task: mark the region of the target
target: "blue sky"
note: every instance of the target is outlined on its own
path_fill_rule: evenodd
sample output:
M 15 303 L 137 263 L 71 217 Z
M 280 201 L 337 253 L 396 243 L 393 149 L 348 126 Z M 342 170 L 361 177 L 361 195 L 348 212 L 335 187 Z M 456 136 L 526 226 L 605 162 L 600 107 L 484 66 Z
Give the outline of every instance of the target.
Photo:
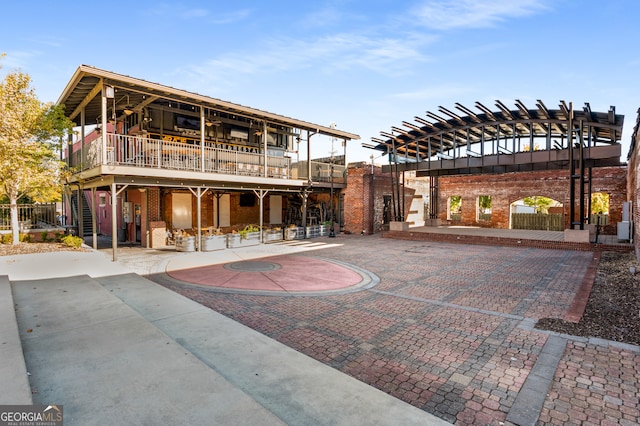
M 626 157 L 640 99 L 638 85 L 640 73 L 640 3 L 636 0 L 402 0 L 234 1 L 160 1 L 60 2 L 26 0 L 2 4 L 3 23 L 0 27 L 0 52 L 6 53 L 0 75 L 16 68 L 31 75 L 37 96 L 43 101 L 56 101 L 78 65 L 84 64 L 320 124 L 336 123 L 338 128 L 361 135 L 362 141 L 349 142 L 348 161 L 369 161 L 372 152 L 359 144 L 412 118 L 443 107 L 454 110 L 455 101 L 472 108 L 477 100 L 493 109 L 496 99 L 515 109 L 514 100 L 519 99 L 532 109 L 539 98 L 550 108 L 556 108 L 562 99 L 580 108 L 588 101 L 594 111 L 606 111 L 614 104 L 617 113 L 625 115 L 622 158 Z M 329 154 L 329 145 L 314 148 L 313 157 Z

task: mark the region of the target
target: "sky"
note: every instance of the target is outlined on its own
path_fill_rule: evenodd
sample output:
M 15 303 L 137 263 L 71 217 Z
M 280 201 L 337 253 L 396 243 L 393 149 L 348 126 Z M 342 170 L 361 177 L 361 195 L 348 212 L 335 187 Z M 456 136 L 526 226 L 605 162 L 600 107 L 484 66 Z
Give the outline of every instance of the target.
M 336 124 L 338 129 L 358 134 L 362 140 L 347 143 L 347 162 L 364 161 L 386 162 L 377 152 L 360 146 L 385 132 L 429 111 L 437 113 L 439 105 L 456 112 L 456 101 L 474 110 L 476 100 L 496 111 L 496 99 L 515 109 L 516 98 L 532 109 L 539 98 L 551 109 L 557 109 L 561 99 L 581 110 L 587 101 L 593 111 L 606 112 L 612 106 L 625 117 L 621 159 L 626 159 L 640 101 L 640 25 L 640 3 L 636 0 L 328 0 L 303 1 L 253 0 L 223 1 L 156 1 L 63 2 L 22 0 L 3 3 L 0 30 L 1 78 L 9 71 L 19 70 L 30 75 L 39 100 L 55 102 L 79 65 L 84 64 L 318 124 Z M 314 140 L 312 158 L 331 154 L 331 142 L 325 141 L 316 146 Z

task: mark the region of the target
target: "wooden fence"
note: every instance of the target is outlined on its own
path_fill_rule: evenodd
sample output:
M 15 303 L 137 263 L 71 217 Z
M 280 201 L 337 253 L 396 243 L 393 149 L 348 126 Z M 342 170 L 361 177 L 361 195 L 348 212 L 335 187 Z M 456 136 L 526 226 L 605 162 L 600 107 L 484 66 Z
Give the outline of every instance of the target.
M 20 230 L 24 230 L 42 228 L 55 227 L 57 223 L 56 218 L 56 203 L 45 203 L 43 204 L 18 204 L 18 219 Z M 10 204 L 0 204 L 0 230 L 11 230 L 10 213 Z
M 511 215 L 512 229 L 544 230 L 557 231 L 564 231 L 564 216 L 561 214 L 542 214 L 520 213 L 514 213 Z

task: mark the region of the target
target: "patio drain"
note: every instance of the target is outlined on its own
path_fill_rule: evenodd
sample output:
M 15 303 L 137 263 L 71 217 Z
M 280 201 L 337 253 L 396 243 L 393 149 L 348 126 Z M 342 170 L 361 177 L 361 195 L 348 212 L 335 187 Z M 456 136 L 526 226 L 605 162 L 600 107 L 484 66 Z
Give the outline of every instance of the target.
M 241 261 L 225 264 L 223 268 L 230 270 L 244 272 L 264 272 L 277 270 L 281 268 L 279 264 L 271 262 L 261 261 Z

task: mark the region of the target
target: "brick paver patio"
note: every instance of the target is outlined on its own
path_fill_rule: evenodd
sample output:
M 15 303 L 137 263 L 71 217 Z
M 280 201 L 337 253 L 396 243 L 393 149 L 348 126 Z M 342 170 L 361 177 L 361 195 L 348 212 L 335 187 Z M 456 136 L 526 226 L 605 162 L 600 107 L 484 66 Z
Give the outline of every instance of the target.
M 536 388 L 535 378 L 530 375 L 551 334 L 534 328 L 535 320 L 544 317 L 565 317 L 593 259 L 593 253 L 572 251 L 390 240 L 374 236 L 341 236 L 330 241 L 344 245 L 301 254 L 313 258 L 332 259 L 354 265 L 378 276 L 381 280 L 375 287 L 341 295 L 300 296 L 280 295 L 265 296 L 221 293 L 205 287 L 162 282 L 168 287 L 343 372 L 455 424 L 506 424 L 511 411 L 522 411 L 522 403 L 516 400 L 524 387 Z M 640 348 L 629 345 L 621 345 L 602 340 L 560 336 L 566 347 L 558 363 L 548 373 L 551 384 L 543 404 L 535 410 L 538 424 L 640 424 Z

